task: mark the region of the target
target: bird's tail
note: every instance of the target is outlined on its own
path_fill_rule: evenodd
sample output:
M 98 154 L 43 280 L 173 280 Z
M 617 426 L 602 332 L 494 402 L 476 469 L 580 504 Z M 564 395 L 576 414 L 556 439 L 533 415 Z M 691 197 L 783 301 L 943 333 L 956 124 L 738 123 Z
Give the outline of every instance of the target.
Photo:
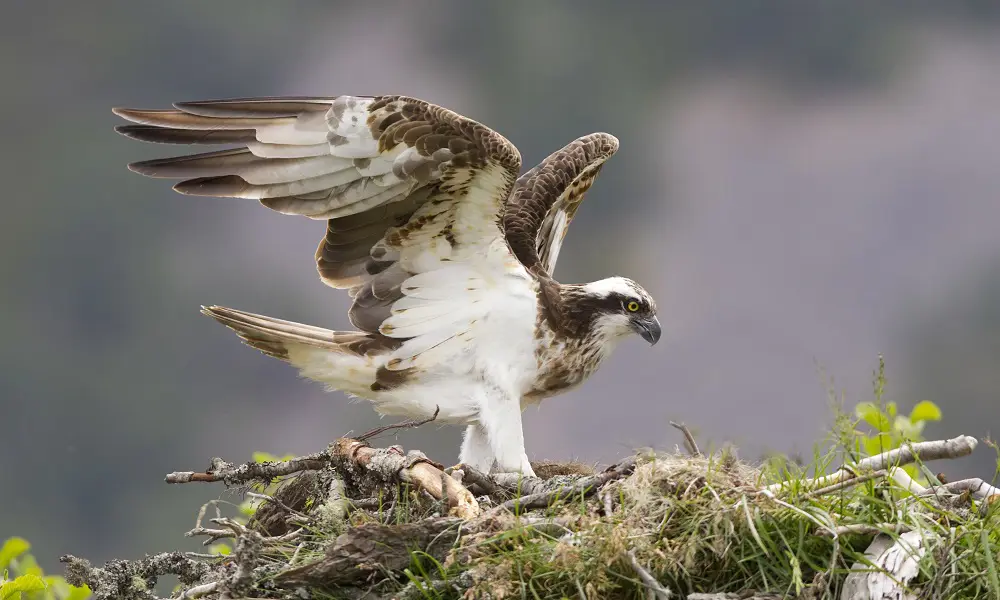
M 202 313 L 212 317 L 237 333 L 246 344 L 268 355 L 288 362 L 299 369 L 303 376 L 327 384 L 333 388 L 358 395 L 369 396 L 382 358 L 400 345 L 400 341 L 379 335 L 359 332 L 341 332 L 218 306 L 202 307 Z

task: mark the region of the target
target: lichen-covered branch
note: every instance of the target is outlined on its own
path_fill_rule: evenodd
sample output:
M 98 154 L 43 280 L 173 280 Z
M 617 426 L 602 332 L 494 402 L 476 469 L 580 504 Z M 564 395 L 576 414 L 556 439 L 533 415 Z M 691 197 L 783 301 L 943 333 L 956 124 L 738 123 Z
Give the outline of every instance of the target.
M 479 514 L 479 506 L 472 494 L 460 483 L 444 473 L 442 469 L 418 452 L 403 453 L 401 449 L 395 446 L 388 448 L 373 448 L 363 441 L 347 438 L 339 438 L 324 451 L 284 461 L 266 462 L 250 462 L 237 466 L 215 457 L 209 469 L 204 472 L 176 472 L 168 474 L 165 479 L 169 483 L 212 482 L 223 482 L 227 485 L 238 485 L 256 481 L 269 482 L 276 478 L 305 471 L 317 471 L 331 466 L 353 473 L 360 469 L 377 475 L 389 482 L 409 483 L 425 490 L 436 499 L 445 501 L 454 515 L 463 518 L 473 518 Z
M 174 472 L 167 475 L 164 480 L 168 483 L 175 484 L 197 482 L 223 482 L 227 485 L 237 485 L 257 481 L 269 481 L 276 478 L 308 470 L 319 470 L 327 466 L 332 459 L 328 451 L 317 453 L 284 461 L 270 462 L 259 462 L 251 461 L 239 466 L 229 463 L 220 458 L 213 458 L 210 467 L 204 472 Z
M 521 511 L 547 507 L 560 499 L 586 497 L 591 495 L 607 483 L 611 481 L 628 475 L 633 471 L 637 462 L 638 457 L 632 457 L 602 473 L 582 478 L 568 485 L 563 481 L 556 478 L 544 481 L 533 478 L 524 478 L 521 483 L 520 491 L 524 493 L 527 489 L 527 494 L 504 502 L 499 508 L 511 511 L 520 510 Z
M 349 463 L 378 474 L 390 481 L 395 479 L 401 482 L 412 484 L 426 491 L 437 500 L 446 500 L 451 513 L 455 516 L 468 519 L 478 516 L 480 509 L 478 503 L 471 493 L 464 486 L 428 460 L 422 453 L 413 452 L 406 454 L 396 447 L 384 448 L 373 448 L 362 442 L 347 438 L 340 438 L 330 448 L 335 459 L 348 461 Z
M 152 600 L 156 598 L 152 591 L 160 576 L 171 574 L 177 576 L 181 584 L 188 586 L 197 583 L 210 572 L 209 565 L 190 558 L 178 551 L 158 554 L 134 561 L 112 560 L 102 567 L 93 567 L 89 561 L 70 555 L 64 555 L 59 560 L 66 565 L 66 579 L 73 586 L 89 586 L 93 593 L 93 600 Z

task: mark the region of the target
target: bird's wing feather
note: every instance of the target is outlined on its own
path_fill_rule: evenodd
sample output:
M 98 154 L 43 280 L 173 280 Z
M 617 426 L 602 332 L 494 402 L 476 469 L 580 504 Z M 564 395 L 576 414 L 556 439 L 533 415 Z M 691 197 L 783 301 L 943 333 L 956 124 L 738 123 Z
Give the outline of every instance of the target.
M 506 238 L 513 252 L 524 266 L 534 274 L 551 277 L 568 227 L 585 195 L 595 179 L 605 161 L 617 151 L 618 139 L 608 133 L 595 133 L 577 139 L 549 156 L 518 179 L 505 212 L 503 223 Z
M 354 302 L 349 314 L 356 327 L 369 334 L 409 340 L 401 346 L 387 368 L 399 370 L 419 365 L 418 357 L 462 336 L 487 307 L 476 298 L 499 297 L 482 291 L 517 266 L 502 240 L 499 220 L 520 168 L 520 154 L 503 136 L 474 121 L 424 101 L 400 96 L 366 97 L 343 96 L 328 98 L 265 98 L 178 103 L 173 110 L 115 109 L 116 114 L 137 124 L 118 127 L 121 134 L 144 141 L 189 144 L 238 144 L 234 149 L 134 163 L 129 168 L 147 176 L 185 179 L 174 187 L 183 194 L 256 199 L 275 211 L 327 220 L 327 232 L 315 255 L 321 280 L 336 288 L 349 288 Z

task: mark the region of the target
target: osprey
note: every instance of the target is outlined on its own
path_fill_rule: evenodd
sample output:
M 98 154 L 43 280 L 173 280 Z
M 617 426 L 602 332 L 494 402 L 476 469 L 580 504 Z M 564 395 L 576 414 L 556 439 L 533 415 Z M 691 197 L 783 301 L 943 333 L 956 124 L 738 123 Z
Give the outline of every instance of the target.
M 632 280 L 617 276 L 582 285 L 561 284 L 551 277 L 567 227 L 605 161 L 619 148 L 617 138 L 601 132 L 575 140 L 522 175 L 520 152 L 507 139 L 482 124 L 425 101 L 399 96 L 322 98 L 256 98 L 178 103 L 168 110 L 115 109 L 114 113 L 135 124 L 116 127 L 117 132 L 138 140 L 174 144 L 227 144 L 236 148 L 129 164 L 130 169 L 146 176 L 184 179 L 173 187 L 182 194 L 255 199 L 274 211 L 326 221 L 326 232 L 315 256 L 320 279 L 331 287 L 348 289 L 353 302 L 348 318 L 358 331 L 341 332 L 217 306 L 202 307 L 204 312 L 235 331 L 249 346 L 294 365 L 304 376 L 373 403 L 378 413 L 416 418 L 435 415 L 443 422 L 467 425 L 459 460 L 478 469 L 533 473 L 524 448 L 521 413 L 526 406 L 579 385 L 601 365 L 619 341 L 633 332 L 655 345 L 661 333 L 652 296 Z

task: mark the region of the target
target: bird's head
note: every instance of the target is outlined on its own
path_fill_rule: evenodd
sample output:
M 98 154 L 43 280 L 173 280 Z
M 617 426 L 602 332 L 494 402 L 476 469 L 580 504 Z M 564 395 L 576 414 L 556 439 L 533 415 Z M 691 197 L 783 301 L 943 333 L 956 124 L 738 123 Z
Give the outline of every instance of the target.
M 580 304 L 592 312 L 591 328 L 600 335 L 612 340 L 636 333 L 652 345 L 657 342 L 661 334 L 661 327 L 656 315 L 656 305 L 651 295 L 635 282 L 630 279 L 622 277 L 611 277 L 580 286 Z

